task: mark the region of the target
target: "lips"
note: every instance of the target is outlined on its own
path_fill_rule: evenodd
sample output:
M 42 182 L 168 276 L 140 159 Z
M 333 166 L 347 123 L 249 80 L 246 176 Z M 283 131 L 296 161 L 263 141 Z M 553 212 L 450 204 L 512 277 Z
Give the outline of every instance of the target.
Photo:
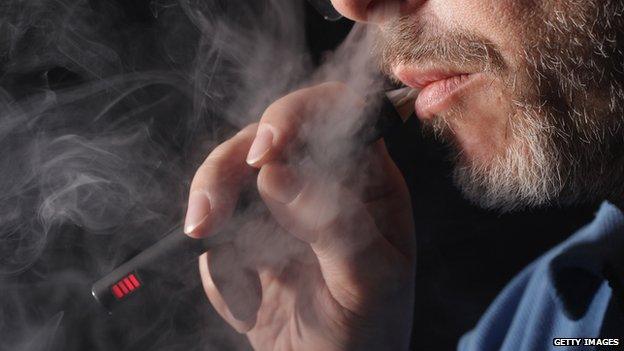
M 462 94 L 468 87 L 479 75 L 471 73 L 439 69 L 424 70 L 415 68 L 401 67 L 395 69 L 395 76 L 406 85 L 421 91 L 415 103 L 416 112 L 419 118 L 424 119 L 429 119 L 447 110 L 457 103 Z

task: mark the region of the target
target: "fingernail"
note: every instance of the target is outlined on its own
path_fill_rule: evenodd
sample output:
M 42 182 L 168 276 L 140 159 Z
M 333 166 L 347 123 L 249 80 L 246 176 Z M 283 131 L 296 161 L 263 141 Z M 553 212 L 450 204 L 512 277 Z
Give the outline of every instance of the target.
M 275 166 L 270 170 L 272 174 L 268 179 L 265 188 L 267 195 L 275 201 L 285 204 L 291 203 L 300 194 L 302 187 L 302 183 L 297 174 L 284 166 Z
M 272 146 L 274 137 L 273 133 L 270 127 L 266 125 L 261 125 L 254 140 L 250 149 L 246 160 L 248 164 L 253 165 L 262 159 L 268 152 Z
M 195 237 L 200 237 L 207 234 L 201 229 L 206 229 L 205 223 L 206 225 L 211 209 L 211 204 L 207 193 L 203 191 L 195 191 L 190 194 L 189 197 L 188 207 L 185 222 L 184 231 L 187 235 Z

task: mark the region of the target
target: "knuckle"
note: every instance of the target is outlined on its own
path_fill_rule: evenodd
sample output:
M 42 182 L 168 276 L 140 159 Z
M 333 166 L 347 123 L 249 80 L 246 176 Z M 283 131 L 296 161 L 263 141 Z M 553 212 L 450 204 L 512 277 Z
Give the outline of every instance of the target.
M 243 163 L 244 159 L 238 160 L 234 159 L 229 146 L 222 144 L 213 150 L 200 166 L 198 172 L 211 175 L 231 176 L 235 176 L 241 172 L 236 172 L 236 170 L 238 165 Z
M 203 180 L 210 181 L 215 178 L 218 177 L 219 168 L 215 163 L 210 161 L 211 160 L 207 160 L 207 162 L 204 162 L 198 169 L 195 176 L 196 178 L 200 178 Z
M 209 175 L 213 175 L 216 173 L 222 172 L 225 167 L 227 158 L 222 154 L 211 154 L 199 168 L 203 173 Z
M 209 157 L 198 169 L 195 174 L 195 178 L 203 183 L 209 183 L 213 182 L 217 179 L 221 178 L 225 172 L 221 164 L 222 162 L 218 161 L 218 159 Z
M 192 188 L 211 188 L 223 191 L 223 190 L 228 190 L 222 187 L 227 186 L 237 183 L 243 176 L 233 168 L 227 166 L 226 159 L 222 156 L 216 155 L 214 156 L 210 156 L 198 169 L 195 174 L 193 181 Z
M 225 161 L 232 147 L 229 142 L 226 142 L 219 145 L 209 154 L 204 163 L 205 164 L 211 163 L 214 164 L 219 164 Z
M 275 101 L 266 108 L 262 116 L 261 121 L 265 121 L 268 119 L 284 118 L 296 112 L 300 100 L 299 95 L 300 90 L 282 97 Z
M 338 81 L 329 81 L 327 82 L 321 83 L 318 87 L 322 89 L 325 89 L 330 90 L 336 93 L 345 93 L 349 91 L 350 91 L 350 89 L 345 83 Z
M 231 164 L 232 163 L 231 154 L 241 146 L 241 139 L 249 139 L 250 142 L 255 136 L 258 125 L 258 123 L 252 123 L 239 131 L 237 134 L 228 140 L 216 146 L 210 153 L 203 163 L 203 165 L 213 164 L 215 166 Z
M 231 139 L 238 138 L 253 137 L 256 133 L 259 124 L 260 123 L 256 122 L 250 124 L 246 126 L 236 133 L 236 135 Z

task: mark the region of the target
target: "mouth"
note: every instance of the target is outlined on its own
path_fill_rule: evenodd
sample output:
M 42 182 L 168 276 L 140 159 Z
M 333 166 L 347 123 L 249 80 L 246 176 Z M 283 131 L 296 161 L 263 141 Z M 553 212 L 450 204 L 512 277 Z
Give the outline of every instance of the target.
M 470 73 L 445 69 L 424 69 L 417 67 L 400 66 L 394 69 L 394 74 L 403 84 L 421 91 L 415 102 L 415 108 L 417 116 L 421 119 L 431 119 L 437 114 L 441 113 L 449 109 L 460 101 L 460 97 L 466 94 L 472 84 L 482 75 L 478 73 Z

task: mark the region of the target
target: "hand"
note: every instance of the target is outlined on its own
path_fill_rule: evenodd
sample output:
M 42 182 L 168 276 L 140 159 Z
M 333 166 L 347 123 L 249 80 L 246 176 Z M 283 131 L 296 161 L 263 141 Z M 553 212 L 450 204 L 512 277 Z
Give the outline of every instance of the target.
M 382 140 L 369 147 L 365 167 L 350 175 L 349 180 L 328 176 L 328 172 L 307 172 L 314 169 L 287 162 L 290 146 L 301 144 L 301 128 L 312 120 L 322 118 L 310 107 L 350 101 L 363 102 L 340 83 L 328 83 L 292 93 L 274 103 L 266 110 L 259 124 L 250 125 L 214 150 L 198 170 L 192 183 L 185 229 L 188 235 L 199 237 L 211 235 L 225 227 L 232 228 L 244 238 L 210 251 L 200 258 L 200 271 L 207 296 L 218 313 L 239 332 L 246 334 L 252 346 L 258 350 L 399 350 L 408 348 L 412 322 L 415 242 L 409 195 L 402 176 L 389 156 Z M 264 203 L 270 212 L 269 216 L 233 225 L 229 222 L 241 191 L 255 175 L 258 168 L 257 187 Z

